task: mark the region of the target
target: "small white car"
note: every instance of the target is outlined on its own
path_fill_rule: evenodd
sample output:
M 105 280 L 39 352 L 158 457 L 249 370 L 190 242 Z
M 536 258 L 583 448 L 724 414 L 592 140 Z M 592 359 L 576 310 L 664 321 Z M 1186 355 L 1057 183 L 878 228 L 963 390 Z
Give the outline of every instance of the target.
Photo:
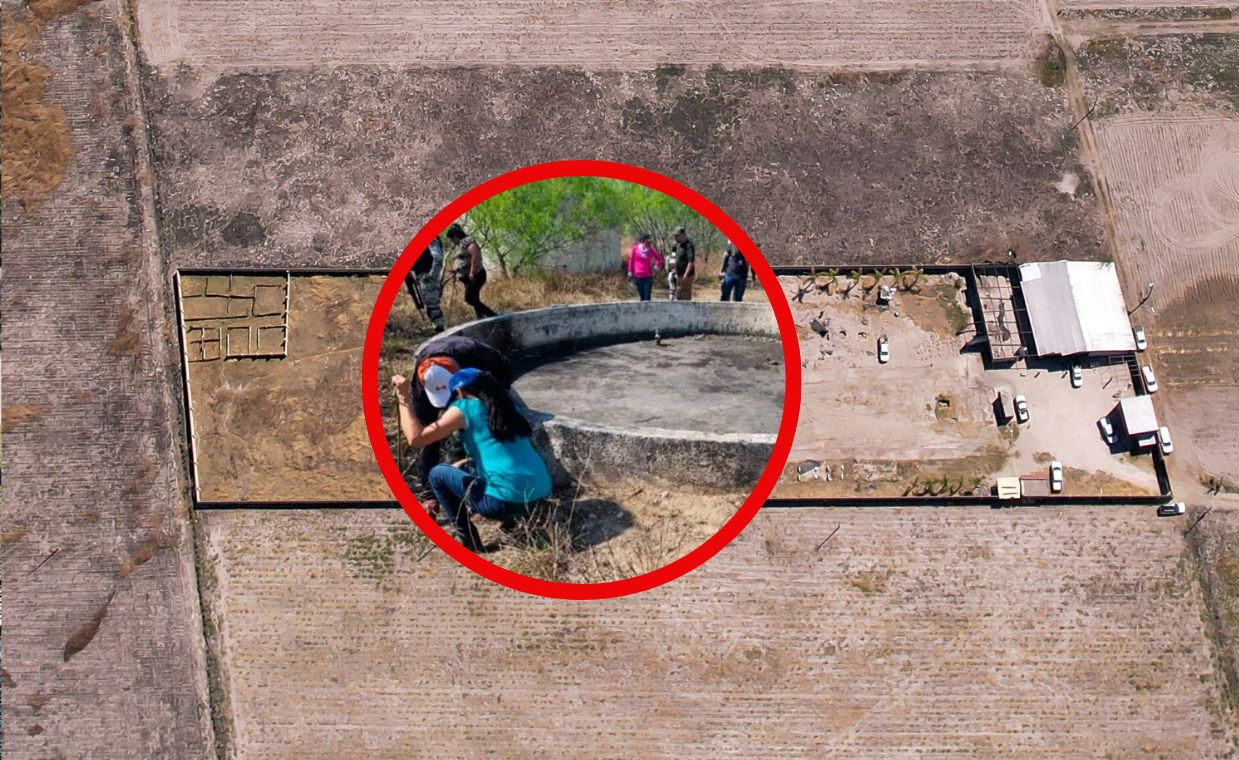
M 1143 351 L 1147 349 L 1147 340 L 1144 328 L 1140 325 L 1133 326 L 1133 336 L 1135 340 L 1136 347 L 1138 351 Z
M 1063 489 L 1063 466 L 1060 460 L 1053 460 L 1050 464 L 1050 487 L 1052 493 L 1060 493 Z
M 1082 387 L 1083 379 L 1082 368 L 1078 365 L 1073 365 L 1070 372 L 1071 386 L 1078 389 L 1078 388 Z
M 1174 446 L 1167 426 L 1160 426 L 1158 434 L 1158 439 L 1163 456 L 1169 455 L 1173 452 Z
M 1148 393 L 1156 393 L 1158 389 L 1158 384 L 1153 370 L 1150 364 L 1146 364 L 1141 366 L 1141 372 L 1145 382 Z
M 1106 443 L 1112 446 L 1118 441 L 1112 424 L 1108 417 L 1101 417 L 1097 423 L 1098 427 Z
M 1157 507 L 1157 515 L 1160 517 L 1174 517 L 1184 515 L 1186 510 L 1184 502 L 1178 501 L 1172 501 Z
M 1157 436 L 1154 434 L 1147 434 L 1136 439 L 1136 447 L 1139 449 L 1151 448 L 1157 444 Z
M 1023 394 L 1018 394 L 1014 400 L 1015 414 L 1018 422 L 1023 423 L 1027 422 L 1030 418 L 1029 407 L 1026 399 Z
M 878 339 L 878 360 L 880 364 L 888 363 L 890 359 L 890 355 L 889 342 L 885 335 Z

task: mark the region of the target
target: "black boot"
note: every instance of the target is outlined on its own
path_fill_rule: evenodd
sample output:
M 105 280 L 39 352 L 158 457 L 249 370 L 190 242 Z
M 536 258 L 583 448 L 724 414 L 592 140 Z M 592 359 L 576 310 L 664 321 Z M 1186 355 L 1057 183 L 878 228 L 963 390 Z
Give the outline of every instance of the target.
M 484 548 L 480 535 L 472 522 L 467 522 L 467 528 L 462 536 L 459 531 L 454 531 L 454 538 L 468 550 L 475 553 L 481 553 Z

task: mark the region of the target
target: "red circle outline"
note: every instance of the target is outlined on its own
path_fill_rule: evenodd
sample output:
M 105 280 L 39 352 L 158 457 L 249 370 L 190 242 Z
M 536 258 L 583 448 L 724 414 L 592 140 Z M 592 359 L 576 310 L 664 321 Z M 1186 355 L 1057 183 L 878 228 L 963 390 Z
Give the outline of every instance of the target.
M 748 525 L 772 491 L 790 454 L 800 406 L 801 374 L 799 346 L 792 314 L 775 274 L 761 252 L 740 226 L 700 193 L 668 177 L 647 169 L 616 162 L 593 160 L 563 160 L 527 166 L 493 178 L 469 190 L 437 213 L 410 241 L 384 281 L 369 322 L 363 350 L 361 379 L 364 420 L 380 468 L 394 495 L 411 519 L 433 542 L 461 564 L 485 578 L 518 591 L 551 598 L 580 600 L 613 598 L 648 590 L 669 582 L 693 570 L 718 553 Z M 424 510 L 405 482 L 388 443 L 382 417 L 378 383 L 379 362 L 383 336 L 390 312 L 416 257 L 439 232 L 482 201 L 523 184 L 567 176 L 596 176 L 640 184 L 670 196 L 696 210 L 743 250 L 758 252 L 747 258 L 767 293 L 780 331 L 785 363 L 784 409 L 772 456 L 749 497 L 720 530 L 692 551 L 662 567 L 638 576 L 599 583 L 578 584 L 552 581 L 525 576 L 488 561 L 460 545 Z

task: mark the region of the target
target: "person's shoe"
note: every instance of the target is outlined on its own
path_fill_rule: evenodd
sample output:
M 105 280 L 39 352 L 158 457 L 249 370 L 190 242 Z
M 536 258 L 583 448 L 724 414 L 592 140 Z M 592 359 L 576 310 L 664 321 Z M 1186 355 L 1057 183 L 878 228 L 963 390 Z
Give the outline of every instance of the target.
M 463 536 L 458 533 L 453 534 L 457 541 L 470 551 L 476 553 L 481 553 L 485 549 L 481 537 L 473 523 L 469 523 L 467 530 Z

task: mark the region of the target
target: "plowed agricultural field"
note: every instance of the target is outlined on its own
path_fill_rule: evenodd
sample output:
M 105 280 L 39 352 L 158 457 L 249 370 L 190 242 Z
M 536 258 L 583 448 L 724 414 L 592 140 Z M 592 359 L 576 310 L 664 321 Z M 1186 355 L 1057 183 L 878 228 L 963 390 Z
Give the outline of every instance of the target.
M 152 64 L 187 63 L 232 66 L 378 63 L 435 65 L 579 66 L 602 69 L 644 69 L 661 63 L 812 67 L 847 64 L 954 64 L 1033 58 L 1042 32 L 1037 2 L 1030 0 L 880 0 L 861 4 L 840 0 L 777 0 L 762 3 L 689 1 L 585 2 L 578 0 L 475 0 L 459 3 L 389 0 L 341 3 L 330 0 L 257 0 L 253 1 L 167 0 L 141 4 L 137 12 L 144 48 Z
M 890 757 L 1222 757 L 1227 752 L 1225 719 L 1215 713 L 1222 697 L 1203 625 L 1200 583 L 1185 550 L 1181 521 L 1157 520 L 1148 509 L 868 510 L 767 510 L 714 561 L 662 589 L 622 600 L 554 603 L 497 587 L 457 565 L 425 541 L 399 512 L 207 513 L 202 536 L 216 582 L 208 594 L 219 621 L 234 749 L 239 757 L 354 758 L 409 757 Z

